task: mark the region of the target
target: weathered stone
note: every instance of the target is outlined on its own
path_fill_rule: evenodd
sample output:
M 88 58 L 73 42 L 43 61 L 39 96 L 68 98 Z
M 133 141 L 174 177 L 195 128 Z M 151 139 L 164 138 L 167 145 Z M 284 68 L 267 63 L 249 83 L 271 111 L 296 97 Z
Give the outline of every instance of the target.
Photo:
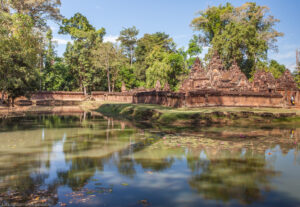
M 212 90 L 229 91 L 247 91 L 251 90 L 251 86 L 246 76 L 240 69 L 236 62 L 233 63 L 229 70 L 225 70 L 222 61 L 217 53 L 215 53 L 210 62 L 206 71 L 201 64 L 199 59 L 197 58 L 189 76 L 183 83 L 181 89 L 184 92 L 198 90 L 209 90 L 214 89 Z
M 286 70 L 281 77 L 276 80 L 276 90 L 277 90 L 281 91 L 280 90 L 284 91 L 282 90 L 287 90 L 298 91 L 297 83 L 295 81 L 292 75 L 289 70 Z
M 181 89 L 181 91 L 185 91 L 185 92 L 193 90 L 201 90 L 210 89 L 212 88 L 211 85 L 210 79 L 207 74 L 207 71 L 203 68 L 199 58 L 197 58 L 192 68 L 188 78 L 185 80 L 183 82 Z
M 122 82 L 121 92 L 127 92 L 126 86 L 124 82 Z
M 217 51 L 215 51 L 210 61 L 208 66 L 208 70 L 216 70 L 220 71 L 225 70 L 225 68 L 221 59 Z
M 252 82 L 252 87 L 255 92 L 265 92 L 270 93 L 275 92 L 276 86 L 276 81 L 272 74 L 263 70 L 257 70 L 255 74 L 254 75 L 253 84 Z
M 227 91 L 249 91 L 251 90 L 251 86 L 247 78 L 243 72 L 241 70 L 237 64 L 236 61 L 234 61 L 231 67 L 227 70 L 222 71 L 221 77 L 217 83 L 216 82 L 217 88 L 218 90 Z
M 155 86 L 155 90 L 157 91 L 161 91 L 162 86 L 161 85 L 160 81 L 158 79 Z
M 171 90 L 169 85 L 167 81 L 164 86 L 163 91 L 170 91 Z

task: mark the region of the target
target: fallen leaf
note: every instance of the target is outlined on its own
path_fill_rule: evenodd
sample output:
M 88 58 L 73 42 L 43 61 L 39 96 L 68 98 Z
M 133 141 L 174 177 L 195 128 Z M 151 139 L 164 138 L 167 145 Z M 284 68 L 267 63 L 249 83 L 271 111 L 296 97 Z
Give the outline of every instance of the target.
M 126 183 L 122 183 L 123 186 L 128 186 L 130 184 Z

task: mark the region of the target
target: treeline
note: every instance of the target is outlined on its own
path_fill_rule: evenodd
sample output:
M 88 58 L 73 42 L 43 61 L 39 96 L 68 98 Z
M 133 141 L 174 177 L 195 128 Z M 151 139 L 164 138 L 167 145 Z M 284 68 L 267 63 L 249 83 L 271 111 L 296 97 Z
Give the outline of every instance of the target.
M 287 69 L 274 60 L 268 61 L 267 56 L 269 50 L 276 50 L 276 39 L 284 34 L 275 31 L 274 27 L 278 20 L 268 15 L 268 8 L 251 3 L 246 3 L 239 7 L 235 7 L 230 4 L 215 6 L 199 12 L 198 16 L 190 23 L 196 34 L 190 40 L 187 48 L 178 48 L 173 40 L 168 34 L 161 32 L 140 36 L 137 27 L 124 28 L 120 33 L 117 43 L 103 42 L 106 32 L 105 28 L 95 28 L 86 17 L 79 13 L 68 19 L 61 16 L 59 10 L 60 0 L 1 0 L 0 21 L 0 89 L 2 94 L 6 93 L 11 100 L 19 96 L 26 95 L 33 91 L 82 91 L 86 93 L 93 91 L 119 91 L 123 81 L 129 89 L 141 87 L 153 88 L 158 79 L 163 87 L 167 82 L 174 91 L 179 89 L 181 82 L 187 75 L 196 57 L 200 55 L 203 47 L 207 46 L 209 50 L 202 62 L 207 63 L 214 51 L 218 51 L 226 67 L 230 67 L 232 61 L 236 60 L 242 70 L 250 79 L 257 68 L 268 70 L 278 77 Z M 52 32 L 46 24 L 49 19 L 56 21 L 60 25 L 59 34 L 70 35 L 73 41 L 67 44 L 63 57 L 57 57 Z
M 106 33 L 104 28 L 97 29 L 89 23 L 88 19 L 79 12 L 69 19 L 63 19 L 58 33 L 63 34 L 70 35 L 73 41 L 68 43 L 62 59 L 56 57 L 52 40 L 52 33 L 50 29 L 47 34 L 46 63 L 43 73 L 43 90 L 81 90 L 86 93 L 90 91 L 108 91 L 110 92 L 119 91 L 123 81 L 129 89 L 141 87 L 153 88 L 158 79 L 163 86 L 167 82 L 173 90 L 178 89 L 180 82 L 187 73 L 189 68 L 195 59 L 202 51 L 200 44 L 196 36 L 190 41 L 188 50 L 181 49 L 177 49 L 175 43 L 171 37 L 163 32 L 159 32 L 152 34 L 146 34 L 142 37 L 138 39 L 139 31 L 136 27 L 124 28 L 120 33 L 117 43 L 103 42 L 104 37 Z

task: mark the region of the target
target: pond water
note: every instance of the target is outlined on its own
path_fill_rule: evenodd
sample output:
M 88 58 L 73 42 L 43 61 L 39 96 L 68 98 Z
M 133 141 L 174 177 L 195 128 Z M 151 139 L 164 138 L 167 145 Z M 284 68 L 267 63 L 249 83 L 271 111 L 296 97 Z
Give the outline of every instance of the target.
M 236 206 L 300 206 L 300 128 L 290 126 L 282 128 L 258 127 L 243 128 L 231 127 L 199 127 L 195 130 L 181 129 L 168 134 L 156 128 L 150 128 L 136 127 L 130 123 L 118 121 L 96 114 L 85 113 L 65 116 L 51 115 L 36 115 L 0 120 L 0 206 L 161 206 L 221 206 L 225 205 Z

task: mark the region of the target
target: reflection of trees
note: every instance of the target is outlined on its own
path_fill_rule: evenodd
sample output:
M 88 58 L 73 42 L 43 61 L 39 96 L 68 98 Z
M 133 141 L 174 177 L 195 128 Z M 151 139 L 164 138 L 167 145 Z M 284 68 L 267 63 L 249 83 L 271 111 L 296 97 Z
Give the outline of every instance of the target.
M 79 116 L 39 116 L 22 118 L 4 122 L 0 122 L 2 132 L 6 131 L 39 128 L 45 128 L 45 140 L 40 139 L 41 131 L 37 130 L 15 133 L 7 133 L 7 139 L 19 136 L 31 141 L 29 144 L 35 152 L 14 154 L 10 152 L 6 162 L 15 165 L 0 166 L 0 180 L 5 181 L 5 185 L 0 183 L 0 197 L 10 204 L 14 201 L 10 199 L 13 192 L 16 203 L 25 203 L 31 199 L 32 194 L 44 197 L 55 198 L 58 186 L 66 185 L 75 190 L 79 190 L 94 176 L 97 171 L 102 171 L 105 164 L 112 161 L 118 169 L 119 174 L 133 178 L 137 172 L 137 167 L 154 171 L 163 171 L 171 167 L 176 159 L 186 156 L 188 167 L 192 172 L 189 181 L 190 186 L 206 198 L 227 201 L 236 199 L 243 203 L 251 203 L 262 198 L 261 190 L 270 188 L 269 179 L 277 175 L 267 163 L 265 156 L 266 151 L 279 146 L 283 154 L 295 149 L 295 160 L 300 147 L 294 143 L 299 143 L 300 130 L 295 130 L 292 137 L 290 130 L 260 130 L 243 132 L 220 129 L 209 129 L 205 132 L 197 133 L 201 138 L 192 143 L 191 138 L 187 139 L 186 146 L 180 141 L 174 142 L 171 148 L 165 150 L 163 142 L 168 140 L 161 140 L 148 133 L 140 134 L 138 130 L 128 126 L 127 124 L 109 119 L 105 120 L 98 117 L 93 117 L 89 114 L 83 114 Z M 68 169 L 57 171 L 57 179 L 52 180 L 50 184 L 46 182 L 48 174 L 42 174 L 34 169 L 44 169 L 49 170 L 52 150 L 55 142 L 63 140 L 63 152 Z M 200 152 L 204 152 L 208 160 L 202 160 L 198 157 Z M 49 201 L 54 206 L 57 200 Z M 11 181 L 4 180 L 11 176 Z M 188 156 L 184 150 L 188 148 Z M 42 160 L 35 160 L 41 156 Z M 41 191 L 41 187 L 46 190 Z
M 131 145 L 126 149 L 119 152 L 118 155 L 119 159 L 115 161 L 120 174 L 130 177 L 134 176 L 136 171 L 135 169 L 136 165 L 139 165 L 144 169 L 156 171 L 162 171 L 167 169 L 171 167 L 175 160 L 171 157 L 169 158 L 165 158 L 161 156 L 161 152 L 155 151 L 151 151 L 150 154 L 147 148 L 155 143 L 159 142 L 160 140 L 159 138 L 148 138 Z M 135 153 L 141 153 L 146 156 L 143 157 L 145 158 L 137 158 L 132 155 Z M 151 135 L 153 137 L 153 135 L 149 134 L 145 134 L 144 136 L 146 137 Z
M 243 155 L 240 152 L 237 156 L 237 151 L 232 152 L 230 151 L 219 151 L 219 153 L 215 154 L 207 160 L 193 159 L 191 156 L 188 161 L 188 165 L 193 172 L 193 176 L 188 180 L 191 187 L 199 192 L 204 198 L 217 200 L 228 201 L 235 199 L 247 204 L 260 200 L 262 198 L 261 189 L 269 190 L 270 186 L 269 180 L 276 175 L 276 172 L 268 167 L 264 156 L 253 156 L 250 151 Z M 210 153 L 208 149 L 207 149 L 206 155 Z
M 118 170 L 120 174 L 127 176 L 131 178 L 133 178 L 136 173 L 135 167 L 135 163 L 133 159 L 131 158 L 122 158 L 115 164 L 117 164 Z
M 77 135 L 66 139 L 63 147 L 66 163 L 70 163 L 70 168 L 65 171 L 61 171 L 57 172 L 59 183 L 70 187 L 74 190 L 79 190 L 93 177 L 96 171 L 103 171 L 103 165 L 112 158 L 116 159 L 123 155 L 125 150 L 127 151 L 126 147 L 128 146 L 130 137 L 136 133 L 136 129 L 125 129 L 125 126 L 120 124 L 119 122 L 114 122 L 109 119 L 107 127 L 100 126 L 102 130 Z M 131 166 L 124 162 L 120 162 L 119 168 L 120 172 L 127 174 L 134 169 Z
M 35 171 L 35 169 L 40 169 L 49 160 L 35 160 L 31 158 L 35 157 L 39 157 L 43 154 L 39 152 L 35 153 L 31 153 L 26 155 L 22 154 L 14 154 L 10 156 L 10 161 L 15 164 L 11 166 L 7 166 L 5 169 L 1 169 L 0 177 L 1 181 L 0 188 L 0 205 L 12 206 L 17 205 L 21 205 L 25 206 L 30 205 L 34 199 L 36 205 L 42 203 L 39 203 L 40 199 L 35 199 L 38 197 L 44 200 L 43 204 L 52 205 L 57 205 L 57 197 L 55 196 L 57 193 L 57 184 L 55 183 L 45 185 L 45 180 L 49 177 L 49 173 L 42 173 L 38 171 Z M 40 188 L 43 186 L 43 189 Z
M 83 187 L 87 182 L 95 173 L 97 169 L 99 170 L 103 170 L 103 165 L 102 160 L 95 159 L 91 158 L 85 158 L 79 157 L 81 158 L 74 158 L 72 159 L 72 163 L 70 169 L 66 171 L 61 171 L 57 172 L 58 179 L 60 184 L 67 185 L 73 190 L 77 190 Z
M 140 164 L 143 169 L 150 169 L 154 171 L 161 171 L 165 170 L 169 168 L 173 165 L 174 161 L 174 158 L 169 158 L 157 159 L 153 159 L 149 158 L 151 159 L 139 159 L 135 160 L 136 162 L 136 163 Z
M 68 130 L 52 129 L 50 128 L 65 128 L 80 127 L 79 118 L 78 116 L 63 116 L 42 115 L 30 116 L 5 119 L 0 119 L 1 131 L 2 132 L 1 139 L 3 145 L 11 145 L 10 140 L 15 140 L 15 150 L 6 150 L 2 153 L 6 157 L 1 159 L 0 172 L 0 205 L 13 206 L 15 205 L 22 206 L 34 205 L 35 206 L 43 205 L 50 206 L 56 205 L 58 200 L 57 195 L 58 182 L 54 181 L 50 183 L 46 183 L 46 181 L 49 177 L 49 173 L 40 171 L 40 169 L 45 169 L 49 170 L 52 150 L 55 143 L 61 139 Z M 40 129 L 43 128 L 43 130 L 31 130 L 34 129 Z M 23 142 L 19 145 L 18 140 Z M 20 148 L 20 153 L 17 149 Z

